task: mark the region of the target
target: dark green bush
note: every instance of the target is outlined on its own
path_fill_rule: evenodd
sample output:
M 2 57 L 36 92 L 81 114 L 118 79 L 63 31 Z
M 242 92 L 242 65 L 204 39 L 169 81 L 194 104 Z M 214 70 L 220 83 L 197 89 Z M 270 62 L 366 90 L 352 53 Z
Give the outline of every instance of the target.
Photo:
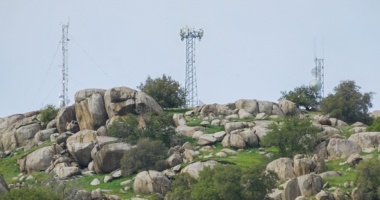
M 127 140 L 127 142 L 134 144 L 141 138 L 150 138 L 153 140 L 161 140 L 165 145 L 169 146 L 171 137 L 175 134 L 175 130 L 173 124 L 173 120 L 171 116 L 165 113 L 162 113 L 158 115 L 152 113 L 148 113 L 144 115 L 143 114 L 142 119 L 137 118 L 138 116 L 131 114 L 125 115 L 127 116 L 120 117 L 111 124 L 108 131 L 111 136 L 118 137 Z M 142 120 L 144 121 L 145 125 L 144 127 L 139 127 L 139 120 Z
M 22 199 L 29 200 L 63 200 L 64 198 L 59 195 L 51 190 L 51 188 L 45 187 L 39 188 L 35 188 L 23 187 L 19 189 L 13 189 L 0 195 L 0 199 L 3 200 L 24 200 Z
M 357 173 L 356 174 L 355 184 L 363 195 L 365 197 L 362 199 L 366 199 L 379 200 L 380 198 L 380 163 L 378 160 L 370 159 L 372 160 L 361 161 L 357 167 L 356 168 Z
M 164 160 L 168 151 L 164 144 L 160 141 L 152 141 L 148 138 L 141 138 L 137 143 L 136 147 L 129 150 L 124 154 L 121 160 L 121 168 L 123 176 L 128 176 L 140 170 L 149 170 L 156 169 L 156 163 L 159 161 L 161 162 L 157 164 L 158 167 L 162 167 L 162 162 L 160 160 Z
M 49 104 L 48 104 L 40 110 L 40 119 L 44 124 L 48 124 L 51 121 L 57 116 L 59 109 L 54 106 L 55 105 Z
M 307 110 L 311 110 L 317 108 L 318 104 L 320 103 L 316 100 L 321 97 L 318 94 L 316 90 L 304 85 L 295 88 L 294 91 L 282 91 L 281 94 L 282 94 L 281 98 L 291 101 L 295 103 L 299 106 L 303 107 Z
M 315 142 L 317 138 L 318 128 L 314 127 L 308 119 L 301 119 L 298 117 L 294 117 L 290 118 L 285 118 L 284 124 L 280 125 L 273 123 L 267 128 L 270 130 L 264 138 L 260 143 L 261 145 L 266 146 L 274 146 L 279 148 L 278 155 L 282 157 L 288 157 L 292 158 L 296 154 L 308 154 L 313 151 Z

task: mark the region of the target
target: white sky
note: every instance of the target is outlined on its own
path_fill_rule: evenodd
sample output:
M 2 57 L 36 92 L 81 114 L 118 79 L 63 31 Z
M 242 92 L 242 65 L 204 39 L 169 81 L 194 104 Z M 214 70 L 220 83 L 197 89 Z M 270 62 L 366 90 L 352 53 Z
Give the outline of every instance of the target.
M 146 79 L 149 74 L 153 79 L 165 73 L 184 85 L 185 77 L 185 42 L 180 40 L 179 30 L 186 25 L 204 29 L 202 41 L 196 43 L 196 61 L 199 99 L 205 103 L 230 103 L 242 98 L 265 100 L 277 102 L 281 91 L 290 90 L 303 84 L 307 85 L 313 79 L 310 72 L 314 65 L 314 38 L 317 38 L 317 55 L 323 56 L 322 39 L 324 37 L 325 83 L 325 97 L 342 80 L 355 80 L 363 92 L 372 91 L 378 93 L 373 100 L 374 106 L 371 110 L 380 109 L 380 65 L 380 1 L 373 1 L 342 0 L 338 1 L 322 0 L 255 1 L 251 0 L 231 1 L 215 0 L 167 1 L 95 0 L 35 1 L 4 0 L 0 2 L 0 95 L 0 117 L 37 110 L 48 104 L 58 104 L 58 94 L 62 91 L 61 76 L 62 54 L 60 45 L 57 51 L 62 34 L 60 22 L 66 23 L 70 17 L 69 39 L 69 95 L 72 103 L 76 91 L 87 88 L 98 88 L 107 89 L 118 86 L 134 88 Z

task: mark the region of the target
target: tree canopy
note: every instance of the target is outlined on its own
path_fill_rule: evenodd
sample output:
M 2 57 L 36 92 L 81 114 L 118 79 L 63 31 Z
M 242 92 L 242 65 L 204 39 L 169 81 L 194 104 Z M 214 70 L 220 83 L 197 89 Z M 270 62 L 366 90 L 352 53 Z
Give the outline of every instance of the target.
M 253 166 L 246 169 L 242 169 L 236 165 L 216 165 L 213 170 L 209 167 L 204 167 L 202 171 L 199 174 L 199 180 L 194 179 L 187 173 L 181 173 L 176 175 L 172 184 L 171 191 L 166 195 L 169 200 L 185 199 L 190 200 L 227 200 L 231 199 L 242 200 L 262 200 L 268 198 L 267 194 L 269 194 L 272 189 L 275 188 L 278 180 L 277 174 L 271 171 L 265 172 L 265 166 L 261 165 Z
M 292 158 L 295 154 L 307 154 L 313 151 L 315 142 L 317 138 L 318 128 L 314 127 L 311 122 L 307 119 L 301 119 L 298 117 L 292 117 L 290 118 L 285 118 L 284 124 L 280 125 L 276 123 L 270 124 L 268 128 L 270 130 L 267 134 L 263 139 L 260 144 L 264 146 L 274 146 L 279 148 L 278 155 L 284 157 L 288 157 Z
M 355 84 L 355 81 L 351 80 L 343 81 L 338 85 L 334 89 L 334 94 L 329 94 L 321 103 L 320 108 L 323 114 L 328 114 L 332 117 L 340 119 L 348 123 L 353 123 L 359 121 L 367 124 L 371 122 L 372 118 L 369 117 L 369 109 L 373 106 L 371 101 L 373 97 L 374 93 L 373 92 L 363 93 L 359 93 L 360 87 Z
M 180 86 L 179 82 L 172 79 L 171 76 L 167 76 L 164 74 L 160 77 L 152 79 L 149 75 L 145 81 L 145 84 L 141 83 L 137 88 L 146 93 L 156 100 L 159 105 L 164 108 L 176 108 L 181 107 L 186 105 L 186 93 L 184 89 Z
M 283 91 L 281 92 L 282 96 L 279 98 L 282 98 L 291 101 L 295 103 L 299 106 L 303 107 L 307 110 L 311 110 L 316 108 L 319 104 L 317 100 L 317 99 L 321 97 L 319 96 L 317 91 L 314 89 L 304 85 L 297 87 L 292 91 L 286 92 L 288 91 Z

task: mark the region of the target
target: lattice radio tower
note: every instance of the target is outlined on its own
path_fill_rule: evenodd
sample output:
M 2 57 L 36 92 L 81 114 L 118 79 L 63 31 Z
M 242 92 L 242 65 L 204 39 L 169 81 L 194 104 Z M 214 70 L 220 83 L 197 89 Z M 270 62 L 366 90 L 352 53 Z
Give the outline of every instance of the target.
M 66 24 L 68 25 L 62 24 L 62 42 L 61 40 L 62 46 L 63 63 L 62 66 L 62 93 L 58 96 L 63 99 L 61 100 L 60 101 L 60 107 L 64 107 L 68 105 L 69 104 L 68 87 L 68 40 L 69 42 L 68 33 L 69 23 Z
M 199 29 L 199 31 L 197 31 L 193 28 L 188 28 L 188 26 L 184 27 L 180 31 L 180 35 L 182 42 L 185 38 L 186 40 L 186 77 L 185 82 L 186 102 L 186 106 L 189 107 L 193 107 L 198 105 L 197 84 L 196 76 L 195 55 L 195 40 L 197 37 L 200 41 L 203 36 L 204 33 L 202 29 Z
M 310 81 L 309 87 L 314 88 L 317 92 L 317 102 L 320 103 L 324 97 L 324 58 L 321 58 L 315 57 L 314 62 L 315 62 L 315 66 L 316 67 L 312 68 L 311 73 L 314 78 L 311 82 Z

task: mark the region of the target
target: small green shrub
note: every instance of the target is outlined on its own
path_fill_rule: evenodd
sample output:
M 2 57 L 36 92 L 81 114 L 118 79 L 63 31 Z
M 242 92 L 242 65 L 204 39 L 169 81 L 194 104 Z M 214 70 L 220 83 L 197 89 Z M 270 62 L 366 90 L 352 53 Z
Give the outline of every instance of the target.
M 379 132 L 380 130 L 380 117 L 378 117 L 373 121 L 372 125 L 367 127 L 366 130 L 368 132 Z
M 147 113 L 140 119 L 135 115 L 130 113 L 125 116 L 120 117 L 112 123 L 109 127 L 109 134 L 114 137 L 118 137 L 127 140 L 127 142 L 134 144 L 141 138 L 150 138 L 153 140 L 161 140 L 165 145 L 170 146 L 170 140 L 175 133 L 175 130 L 173 124 L 173 120 L 171 116 L 166 113 L 162 113 L 158 115 L 151 113 Z M 145 127 L 139 127 L 139 120 L 143 120 L 145 123 Z
M 54 106 L 55 105 L 49 104 L 48 104 L 40 110 L 40 119 L 44 124 L 48 124 L 51 121 L 57 116 L 59 109 Z
M 163 167 L 163 163 L 159 160 L 164 160 L 166 156 L 167 152 L 167 148 L 165 146 L 162 142 L 158 140 L 156 141 L 152 141 L 148 138 L 141 138 L 137 143 L 136 147 L 129 150 L 124 154 L 121 160 L 121 168 L 123 176 L 128 176 L 140 170 L 145 170 L 156 169 L 156 162 L 158 167 Z
M 355 183 L 365 198 L 363 199 L 372 199 L 376 200 L 380 199 L 380 162 L 376 160 L 372 159 L 370 160 L 360 162 L 356 169 L 357 173 L 356 176 Z
M 33 200 L 63 200 L 64 198 L 59 195 L 51 190 L 51 189 L 47 187 L 33 188 L 25 187 L 23 187 L 19 189 L 13 189 L 0 195 L 0 199 L 5 200 L 20 200 L 24 199 Z

